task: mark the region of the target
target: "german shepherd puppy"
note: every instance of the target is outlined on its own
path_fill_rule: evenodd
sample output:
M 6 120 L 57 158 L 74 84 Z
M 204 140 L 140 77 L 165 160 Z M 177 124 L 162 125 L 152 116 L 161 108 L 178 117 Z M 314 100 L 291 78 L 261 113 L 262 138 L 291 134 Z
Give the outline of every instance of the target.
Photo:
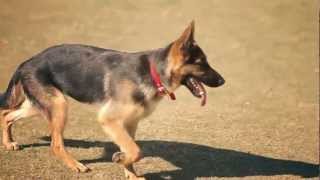
M 119 147 L 121 151 L 114 154 L 112 160 L 124 166 L 127 179 L 138 179 L 131 165 L 143 157 L 140 149 L 134 140 L 135 134 L 139 120 L 150 114 L 154 109 L 157 103 L 162 99 L 164 94 L 169 94 L 171 98 L 175 99 L 173 92 L 181 85 L 186 86 L 193 95 L 202 99 L 202 106 L 206 101 L 206 93 L 202 83 L 210 87 L 217 87 L 223 85 L 225 80 L 214 70 L 209 66 L 206 56 L 194 39 L 194 22 L 192 21 L 179 38 L 164 48 L 134 53 L 123 52 L 84 45 L 75 45 L 68 44 L 51 47 L 36 55 L 24 62 L 18 67 L 11 80 L 5 93 L 0 95 L 1 121 L 3 130 L 2 143 L 7 150 L 18 150 L 20 146 L 13 140 L 11 131 L 12 125 L 17 120 L 37 115 L 41 115 L 48 120 L 51 132 L 51 148 L 54 154 L 59 158 L 69 167 L 78 172 L 85 172 L 90 170 L 71 156 L 64 146 L 63 133 L 67 118 L 68 105 L 66 95 L 80 102 L 99 105 L 98 116 L 98 122 L 102 125 L 103 129 Z

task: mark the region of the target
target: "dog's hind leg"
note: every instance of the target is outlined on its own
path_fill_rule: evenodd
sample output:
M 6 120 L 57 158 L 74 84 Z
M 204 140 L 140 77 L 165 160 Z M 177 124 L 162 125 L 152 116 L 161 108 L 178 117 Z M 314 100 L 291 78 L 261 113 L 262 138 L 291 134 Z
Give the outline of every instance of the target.
M 20 149 L 18 143 L 13 141 L 12 132 L 12 126 L 14 122 L 23 118 L 34 116 L 38 114 L 38 111 L 32 106 L 31 102 L 27 99 L 25 99 L 21 105 L 17 108 L 12 110 L 6 110 L 2 112 L 3 119 L 2 120 L 2 142 L 4 146 L 7 150 L 18 150 Z
M 63 133 L 64 129 L 67 119 L 67 111 L 68 106 L 67 101 L 64 95 L 61 91 L 56 88 L 52 86 L 44 86 L 35 79 L 29 78 L 29 82 L 25 82 L 27 95 L 32 99 L 36 106 L 44 117 L 49 120 L 49 126 L 51 133 L 51 149 L 54 155 L 60 159 L 69 167 L 74 170 L 78 172 L 85 172 L 89 170 L 88 168 L 73 158 L 65 148 L 63 138 Z
M 87 172 L 89 169 L 85 166 L 73 158 L 66 150 L 64 144 L 63 137 L 63 133 L 67 118 L 67 103 L 65 98 L 62 93 L 58 92 L 57 92 L 54 98 L 52 98 L 50 109 L 48 109 L 50 115 L 49 116 L 49 122 L 51 133 L 51 148 L 53 152 L 58 158 L 62 159 L 65 164 L 72 169 L 78 172 Z
M 8 88 L 6 92 L 6 96 L 2 95 L 1 104 L 2 102 L 2 109 L 0 110 L 1 114 L 0 114 L 2 130 L 2 142 L 4 146 L 7 150 L 18 150 L 19 148 L 18 143 L 13 141 L 12 132 L 12 126 L 14 122 L 20 119 L 32 116 L 33 115 L 37 114 L 32 107 L 31 103 L 26 98 L 20 81 L 17 81 L 16 75 L 10 82 Z
M 20 148 L 17 142 L 14 142 L 12 135 L 12 129 L 13 121 L 9 120 L 6 118 L 5 118 L 7 111 L 5 112 L 3 112 L 3 119 L 1 120 L 2 130 L 2 143 L 5 149 L 8 150 L 19 150 Z

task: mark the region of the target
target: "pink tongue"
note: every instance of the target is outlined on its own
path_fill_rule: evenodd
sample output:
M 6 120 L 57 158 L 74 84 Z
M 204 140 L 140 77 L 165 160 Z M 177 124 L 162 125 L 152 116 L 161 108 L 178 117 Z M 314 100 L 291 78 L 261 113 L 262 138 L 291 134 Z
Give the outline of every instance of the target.
M 207 94 L 205 89 L 202 84 L 202 83 L 199 82 L 198 84 L 201 90 L 200 92 L 201 94 L 201 106 L 204 106 L 206 103 L 207 95 L 205 94 Z
M 187 86 L 191 88 L 189 89 L 192 89 L 192 93 L 197 97 L 199 97 L 200 95 L 201 101 L 201 106 L 204 106 L 206 103 L 207 98 L 207 94 L 205 89 L 201 82 L 200 82 L 194 78 L 193 77 L 189 77 L 187 80 Z

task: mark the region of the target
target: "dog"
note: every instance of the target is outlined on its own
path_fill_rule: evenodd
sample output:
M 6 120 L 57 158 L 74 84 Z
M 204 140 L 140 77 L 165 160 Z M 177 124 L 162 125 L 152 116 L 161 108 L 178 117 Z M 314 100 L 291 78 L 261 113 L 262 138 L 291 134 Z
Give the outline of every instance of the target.
M 67 119 L 67 96 L 83 103 L 99 105 L 97 118 L 103 129 L 121 150 L 113 154 L 112 161 L 118 163 L 124 167 L 126 178 L 131 179 L 144 178 L 137 176 L 131 165 L 142 158 L 142 152 L 134 140 L 139 120 L 151 114 L 160 100 L 167 95 L 171 100 L 175 100 L 174 91 L 182 85 L 187 87 L 195 97 L 201 98 L 201 105 L 205 105 L 207 97 L 203 84 L 210 87 L 217 87 L 223 85 L 225 81 L 222 76 L 209 65 L 205 54 L 194 39 L 194 22 L 193 20 L 178 38 L 164 48 L 139 52 L 131 53 L 85 45 L 73 44 L 65 44 L 51 47 L 34 56 L 20 65 L 15 72 L 10 81 L 6 91 L 0 97 L 1 124 L 3 129 L 2 142 L 6 150 L 19 150 L 19 145 L 13 140 L 11 131 L 12 125 L 17 120 L 33 116 L 40 115 L 49 121 L 51 137 L 51 151 L 70 168 L 78 172 L 86 172 L 90 169 L 78 161 L 64 148 L 63 133 Z

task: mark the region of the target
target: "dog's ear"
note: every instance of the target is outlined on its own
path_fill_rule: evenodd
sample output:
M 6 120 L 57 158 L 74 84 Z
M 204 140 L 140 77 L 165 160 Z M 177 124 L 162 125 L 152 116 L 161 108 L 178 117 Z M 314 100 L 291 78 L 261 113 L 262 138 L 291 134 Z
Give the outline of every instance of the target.
M 192 20 L 188 27 L 187 27 L 178 39 L 174 42 L 176 46 L 180 47 L 182 51 L 183 50 L 188 50 L 191 46 L 194 41 L 194 28 L 195 30 L 194 26 L 195 26 L 194 20 Z
M 171 50 L 175 51 L 174 54 L 177 55 L 184 57 L 188 56 L 188 53 L 190 48 L 194 42 L 194 20 L 193 20 L 180 36 L 177 40 L 174 41 L 172 45 L 172 49 Z
M 175 41 L 173 42 L 169 52 L 168 58 L 169 60 L 169 70 L 170 68 L 173 72 L 176 68 L 177 69 L 183 64 L 190 54 L 189 53 L 190 48 L 194 41 L 194 21 L 192 21 L 189 26 L 185 29 L 181 36 Z

